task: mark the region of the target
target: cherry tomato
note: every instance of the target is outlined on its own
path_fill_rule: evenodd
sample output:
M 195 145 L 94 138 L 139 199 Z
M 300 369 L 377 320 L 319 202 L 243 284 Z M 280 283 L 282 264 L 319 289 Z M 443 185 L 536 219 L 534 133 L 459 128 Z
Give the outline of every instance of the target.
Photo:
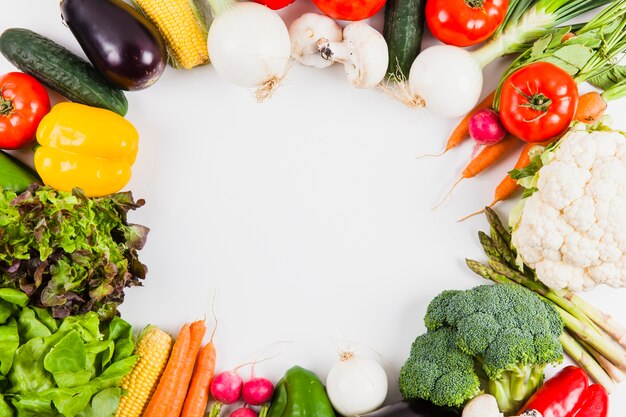
M 325 14 L 335 19 L 343 20 L 356 21 L 366 19 L 376 14 L 383 6 L 386 0 L 313 0 L 316 6 Z
M 430 30 L 435 37 L 446 44 L 458 46 L 469 46 L 482 42 L 491 36 L 503 22 L 508 6 L 508 0 L 428 0 L 426 4 L 426 21 Z
M 34 137 L 40 121 L 50 110 L 50 101 L 46 90 L 36 79 L 29 75 L 17 72 L 12 72 L 0 76 L 0 149 L 17 149 L 29 143 Z
M 526 66 L 518 70 L 506 79 L 501 89 L 500 108 L 500 116 L 505 127 L 510 133 L 527 142 L 540 142 L 557 136 L 568 128 L 573 119 L 577 107 L 579 95 L 577 86 L 573 78 L 564 70 L 553 64 L 542 62 L 538 62 Z
M 296 0 L 253 0 L 258 3 L 266 6 L 273 10 L 276 10 L 281 9 L 293 3 Z

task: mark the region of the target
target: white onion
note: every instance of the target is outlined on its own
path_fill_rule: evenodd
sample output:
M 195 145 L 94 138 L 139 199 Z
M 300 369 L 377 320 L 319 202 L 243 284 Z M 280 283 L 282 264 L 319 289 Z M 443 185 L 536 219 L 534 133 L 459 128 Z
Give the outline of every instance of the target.
M 447 45 L 438 45 L 426 49 L 418 55 L 411 67 L 408 81 L 411 95 L 421 98 L 425 102 L 425 106 L 438 115 L 446 117 L 458 117 L 466 114 L 478 103 L 482 89 L 483 79 L 481 66 L 471 53 L 461 48 Z
M 277 13 L 262 5 L 252 2 L 238 2 L 217 15 L 211 25 L 208 35 L 208 48 L 211 63 L 219 74 L 233 83 L 248 88 L 263 88 L 269 82 L 279 82 L 285 74 L 291 51 L 290 37 L 286 26 Z
M 387 376 L 383 368 L 377 361 L 364 357 L 356 356 L 351 353 L 343 353 L 340 360 L 330 369 L 326 382 L 326 388 L 330 401 L 337 412 L 344 416 L 353 416 L 365 414 L 375 410 L 381 406 L 387 395 L 388 385 Z

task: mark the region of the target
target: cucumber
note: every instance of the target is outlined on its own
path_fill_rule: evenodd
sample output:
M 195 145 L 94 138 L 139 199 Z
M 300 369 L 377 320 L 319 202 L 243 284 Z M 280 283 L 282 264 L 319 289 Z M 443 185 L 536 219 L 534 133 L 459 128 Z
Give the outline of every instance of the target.
M 72 101 L 113 111 L 123 116 L 127 113 L 128 103 L 122 91 L 111 86 L 97 71 L 91 64 L 49 39 L 27 29 L 12 28 L 4 31 L 0 37 L 0 52 L 20 70 L 33 76 L 50 88 L 57 91 Z
M 408 79 L 410 69 L 413 62 L 421 50 L 421 41 L 424 29 L 425 13 L 425 8 L 426 0 L 387 0 L 386 4 L 383 35 L 388 45 L 389 55 L 389 64 L 387 76 L 392 79 L 397 79 L 401 80 Z
M 32 183 L 42 183 L 41 180 L 35 172 L 23 163 L 4 151 L 0 151 L 0 190 L 13 191 L 17 193 L 20 193 L 27 189 Z

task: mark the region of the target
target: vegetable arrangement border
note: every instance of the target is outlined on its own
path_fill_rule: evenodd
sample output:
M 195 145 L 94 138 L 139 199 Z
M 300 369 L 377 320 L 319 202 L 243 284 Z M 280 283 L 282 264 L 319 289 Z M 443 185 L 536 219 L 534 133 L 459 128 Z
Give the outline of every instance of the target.
M 60 0 L 61 15 L 89 61 L 30 29 L 8 28 L 0 36 L 0 52 L 21 71 L 0 76 L 0 149 L 20 149 L 35 139 L 34 171 L 7 153 L 0 152 L 0 332 L 0 417 L 19 416 L 110 417 L 221 416 L 225 408 L 244 402 L 229 414 L 233 417 L 369 416 L 380 417 L 462 415 L 466 417 L 607 417 L 610 394 L 626 373 L 626 328 L 573 293 L 600 285 L 626 287 L 626 174 L 626 133 L 611 130 L 604 114 L 608 101 L 626 96 L 626 70 L 619 64 L 626 47 L 626 0 L 406 0 L 312 1 L 325 14 L 305 13 L 287 27 L 276 11 L 294 0 L 133 0 Z M 397 381 L 405 402 L 381 408 L 388 393 L 388 377 L 379 360 L 343 351 L 323 383 L 315 373 L 296 365 L 276 384 L 254 373 L 255 361 L 216 374 L 215 324 L 207 344 L 205 319 L 183 324 L 176 339 L 151 324 L 133 341 L 131 325 L 118 317 L 125 288 L 140 285 L 148 269 L 138 259 L 149 229 L 127 222 L 127 213 L 145 204 L 122 190 L 129 182 L 139 147 L 139 133 L 125 117 L 129 106 L 123 91 L 143 90 L 157 82 L 168 65 L 187 70 L 210 62 L 222 78 L 252 91 L 259 102 L 271 98 L 294 62 L 318 68 L 342 64 L 349 82 L 357 88 L 377 88 L 410 107 L 426 107 L 442 117 L 464 116 L 446 144 L 443 155 L 470 137 L 475 142 L 470 161 L 442 203 L 461 181 L 474 177 L 525 141 L 518 163 L 497 188 L 492 204 L 484 209 L 491 233 L 478 233 L 488 263 L 466 260 L 470 270 L 494 283 L 463 291 L 445 290 L 430 301 L 424 321 L 427 332 L 417 337 Z M 500 56 L 517 54 L 495 91 L 481 102 L 483 68 Z M 505 227 L 491 207 L 520 191 L 521 196 Z M 566 353 L 576 362 L 545 382 L 545 367 L 562 363 Z M 386 7 L 382 34 L 363 21 Z M 420 51 L 425 26 L 443 43 Z M 606 5 L 586 23 L 563 27 L 570 19 Z M 69 99 L 52 107 L 44 85 Z M 577 86 L 585 81 L 602 90 L 580 95 Z M 239 372 L 250 365 L 250 376 L 245 382 Z M 343 28 L 334 19 L 350 21 Z M 463 49 L 484 42 L 475 50 Z

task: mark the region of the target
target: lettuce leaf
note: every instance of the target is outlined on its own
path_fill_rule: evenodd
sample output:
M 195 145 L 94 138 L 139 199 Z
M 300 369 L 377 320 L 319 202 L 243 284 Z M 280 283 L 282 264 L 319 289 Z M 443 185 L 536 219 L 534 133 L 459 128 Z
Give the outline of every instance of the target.
M 0 287 L 18 289 L 25 293 L 34 307 L 50 308 L 55 318 L 63 318 L 69 315 L 81 315 L 91 311 L 96 312 L 102 319 L 109 319 L 116 315 L 118 305 L 124 300 L 124 288 L 140 285 L 148 270 L 139 260 L 138 253 L 145 244 L 149 228 L 127 223 L 127 213 L 144 205 L 143 200 L 135 201 L 129 191 L 99 198 L 87 198 L 81 190 L 75 189 L 71 193 L 54 190 L 48 187 L 34 185 L 18 195 L 13 192 L 0 190 Z
M 23 305 L 25 295 L 20 290 L 10 289 L 0 297 L 9 316 L 0 327 L 0 393 L 0 417 L 56 416 L 73 417 L 78 416 L 87 417 L 94 416 L 111 417 L 115 415 L 122 391 L 120 385 L 123 378 L 132 371 L 138 357 L 133 355 L 134 348 L 131 325 L 117 316 L 106 323 L 101 320 L 95 312 L 55 320 L 47 310 Z

